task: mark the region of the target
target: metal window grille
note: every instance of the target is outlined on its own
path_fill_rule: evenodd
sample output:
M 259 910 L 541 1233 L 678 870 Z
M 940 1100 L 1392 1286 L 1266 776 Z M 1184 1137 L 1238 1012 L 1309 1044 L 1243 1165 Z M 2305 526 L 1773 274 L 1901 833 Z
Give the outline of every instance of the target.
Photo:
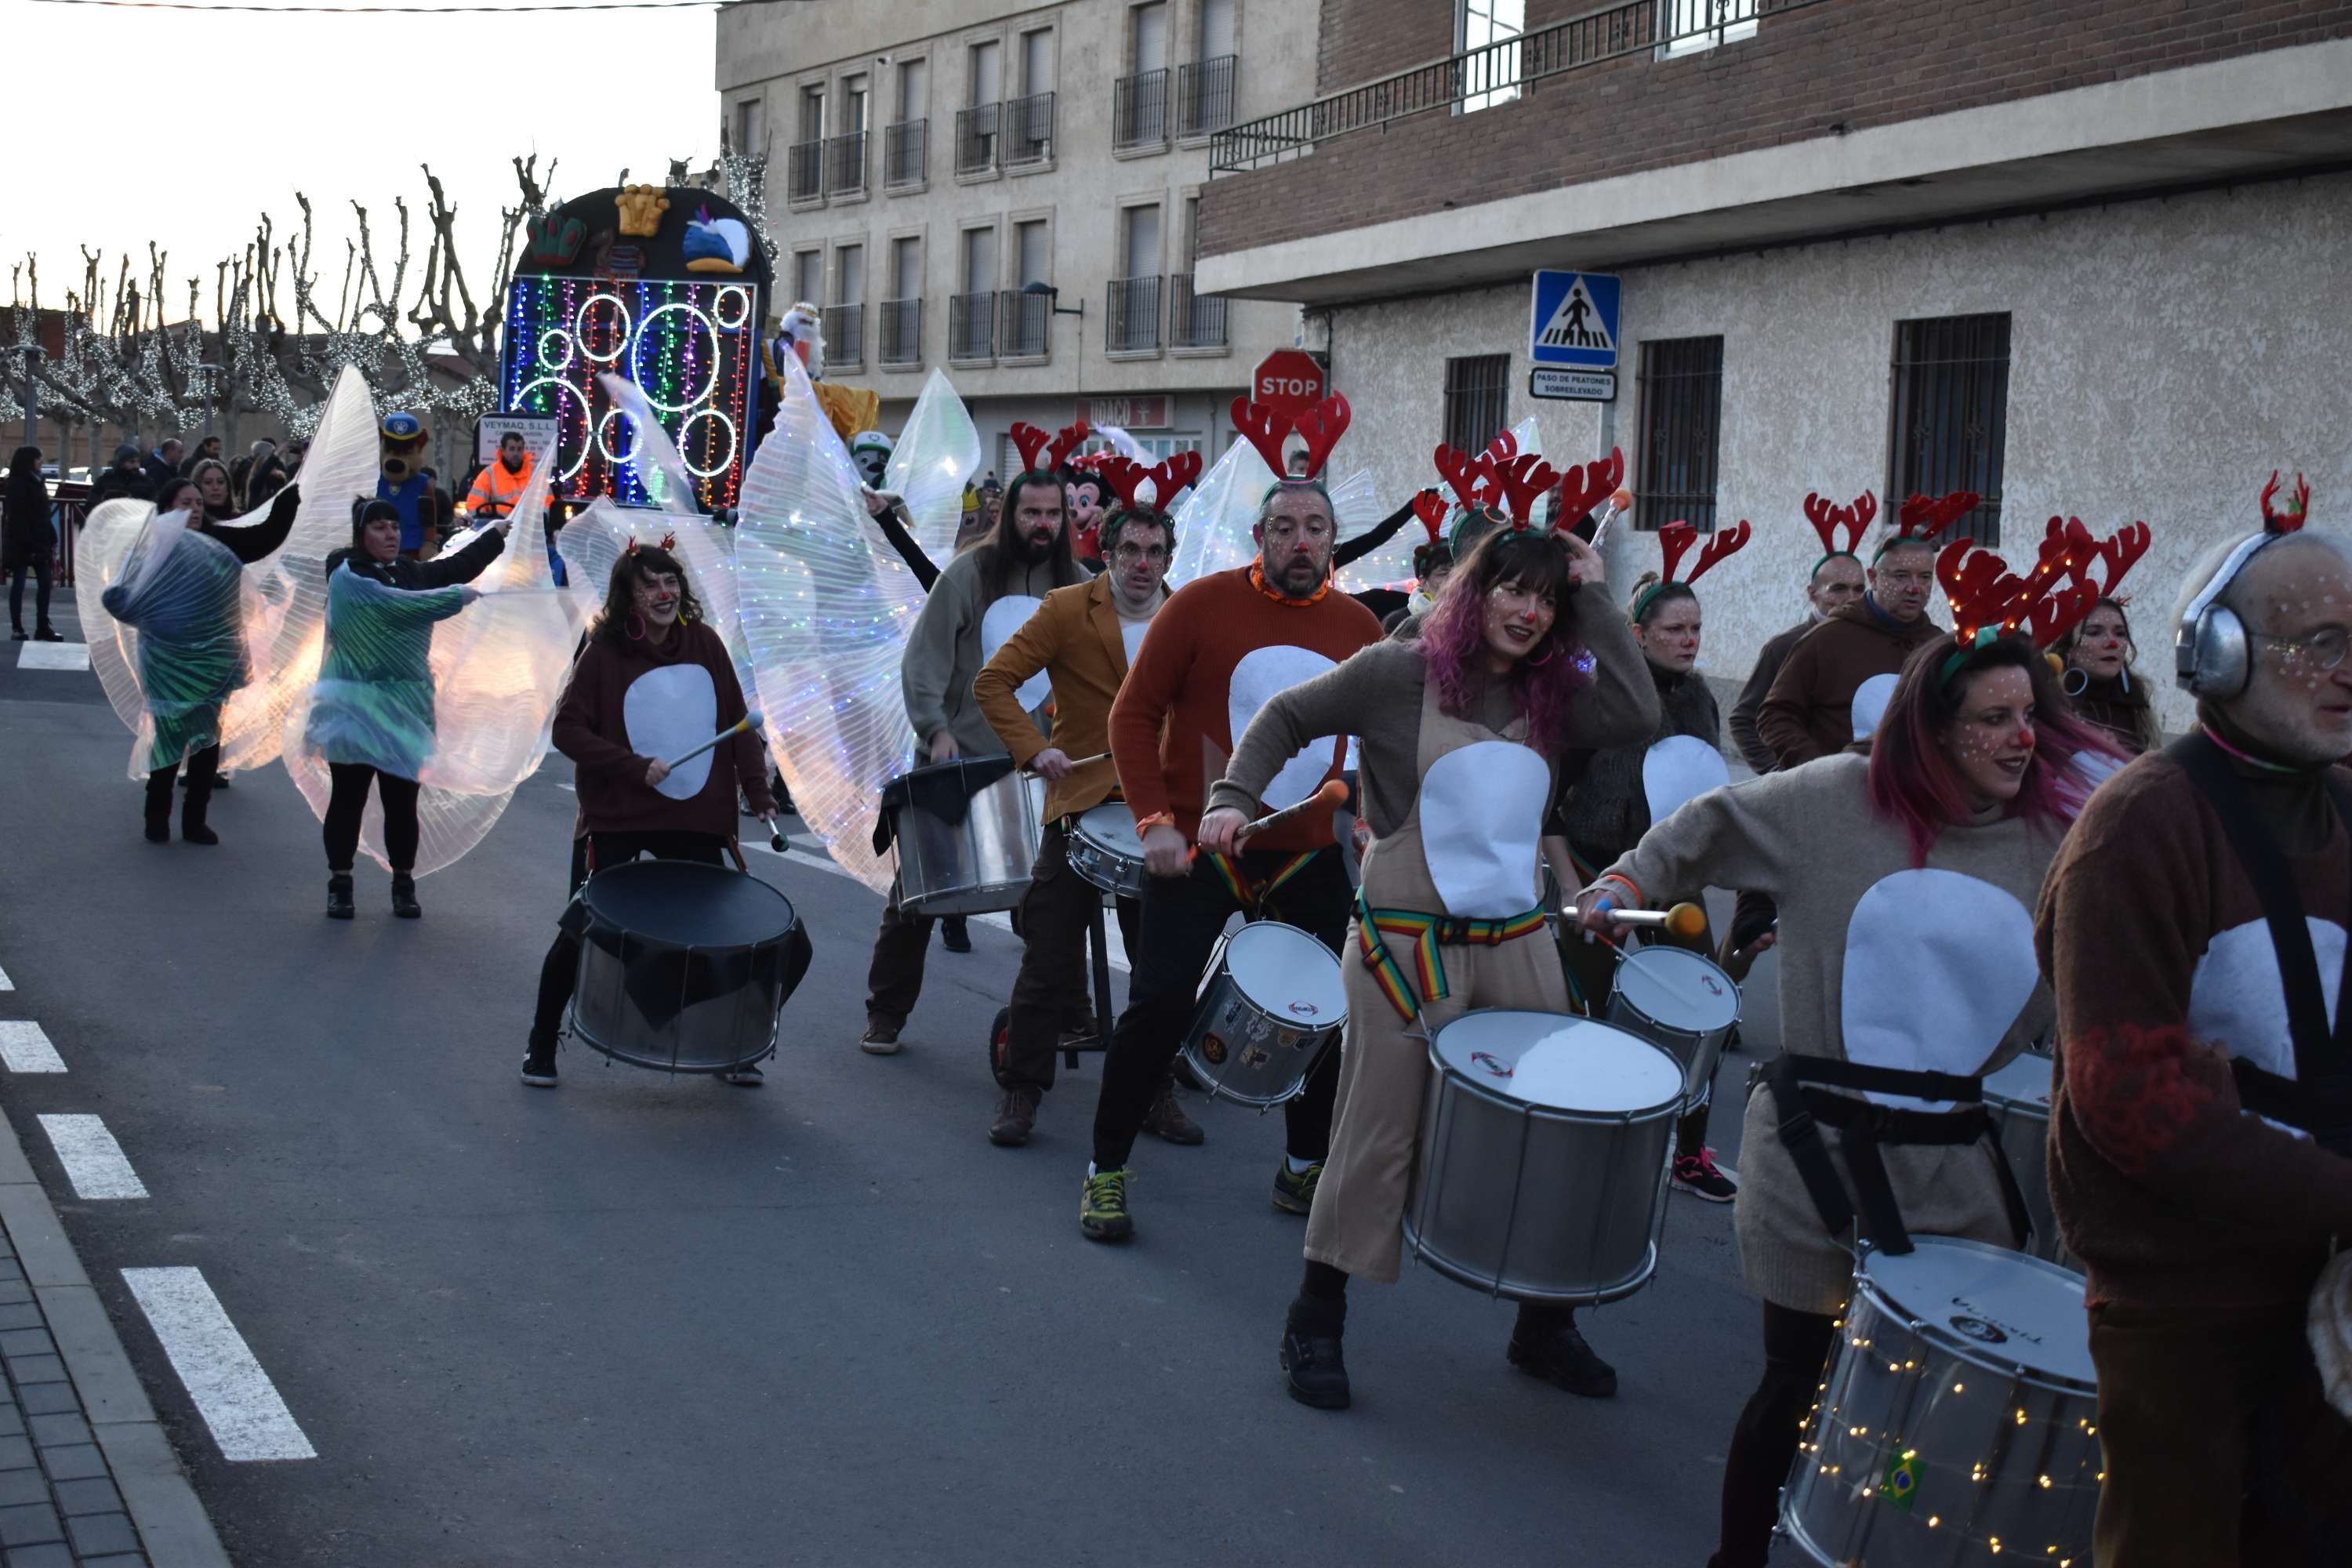
M 1007 289 L 999 293 L 999 342 L 1001 354 L 1006 358 L 1042 358 L 1049 354 L 1052 296 Z
M 1640 353 L 1639 386 L 1642 412 L 1641 459 L 1633 523 L 1637 529 L 1653 531 L 1675 521 L 1687 521 L 1702 532 L 1713 531 L 1716 518 L 1723 341 L 1721 336 L 1643 341 Z
M 1162 279 L 1156 276 L 1110 280 L 1108 291 L 1108 351 L 1115 353 L 1145 353 L 1158 351 L 1161 345 L 1160 305 Z
M 1229 127 L 1234 118 L 1235 57 L 1228 55 L 1184 65 L 1179 68 L 1177 86 L 1178 111 L 1178 136 L 1188 138 L 1211 134 Z
M 995 351 L 993 328 L 995 296 L 992 291 L 952 295 L 950 299 L 950 335 L 949 358 L 953 362 L 986 361 L 993 357 Z
M 884 300 L 879 307 L 879 363 L 889 366 L 919 365 L 923 363 L 921 342 L 922 299 Z
M 990 103 L 958 111 L 955 172 L 960 175 L 988 173 L 997 167 L 1003 104 Z
M 1052 156 L 1055 108 L 1055 94 L 1049 90 L 1003 104 L 1005 138 L 1004 163 L 1009 168 L 1041 163 Z
M 1446 360 L 1444 386 L 1443 420 L 1447 445 L 1465 452 L 1480 452 L 1507 424 L 1509 355 L 1496 354 L 1452 358 Z
M 1118 152 L 1165 144 L 1168 138 L 1168 98 L 1170 71 L 1162 68 L 1117 79 L 1115 86 L 1114 146 Z
M 866 186 L 866 158 L 867 134 L 861 132 L 829 139 L 826 144 L 825 192 L 828 196 L 862 194 Z
M 822 175 L 824 142 L 818 139 L 795 143 L 788 150 L 788 200 L 794 204 L 817 202 L 822 199 Z
M 1180 348 L 1216 348 L 1227 346 L 1226 317 L 1228 302 L 1222 297 L 1195 295 L 1192 273 L 1170 276 L 1170 338 L 1172 346 Z
M 884 182 L 886 190 L 903 190 L 920 186 L 927 179 L 928 120 L 918 120 L 892 125 L 886 129 Z
M 1959 489 L 1976 491 L 1984 500 L 1942 537 L 1973 539 L 1989 547 L 1999 547 L 2011 328 L 2008 312 L 1897 321 L 1892 365 L 1887 494 L 1890 511 L 1913 493 L 1938 495 Z
M 1660 43 L 1669 55 L 1714 47 L 1725 42 L 1753 36 L 1757 29 L 1759 0 L 1660 0 L 1659 8 Z
M 861 303 L 829 306 L 824 310 L 822 319 L 827 365 L 835 368 L 861 368 L 865 363 L 864 336 L 864 307 Z

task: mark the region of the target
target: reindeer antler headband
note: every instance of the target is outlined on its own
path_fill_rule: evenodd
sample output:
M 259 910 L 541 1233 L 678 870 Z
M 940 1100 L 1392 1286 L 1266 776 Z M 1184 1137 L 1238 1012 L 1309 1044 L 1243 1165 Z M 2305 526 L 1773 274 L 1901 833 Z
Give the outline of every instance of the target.
M 1679 585 L 1686 588 L 1709 570 L 1747 546 L 1752 531 L 1749 522 L 1743 518 L 1734 528 L 1712 534 L 1688 576 L 1676 578 L 1675 571 L 1699 536 L 1695 526 L 1683 520 L 1662 526 L 1657 534 L 1664 560 L 1660 580 L 1645 590 L 1633 605 L 1632 619 L 1638 623 L 1650 605 L 1669 587 Z
M 1809 493 L 1803 504 L 1805 514 L 1821 540 L 1824 552 L 1807 574 L 1809 583 L 1829 561 L 1842 557 L 1859 561 L 1857 548 L 1877 513 L 1878 504 L 1873 492 L 1866 490 L 1846 506 L 1833 506 L 1817 493 Z
M 1954 650 L 1938 669 L 1939 682 L 1951 681 L 1969 654 L 2004 636 L 2025 630 L 2037 648 L 2048 648 L 2088 616 L 2099 601 L 2097 586 L 2084 582 L 2083 569 L 2101 550 L 2083 530 L 2078 537 L 2054 519 L 2031 574 L 2020 578 L 2000 555 L 1968 540 L 1954 540 L 1939 553 L 1935 570 L 1955 616 Z M 2125 530 L 2116 536 L 2119 552 L 2131 531 Z
M 2185 640 L 2199 619 L 2221 595 L 2256 553 L 2279 540 L 2301 531 L 2307 518 L 2310 489 L 2300 472 L 2297 476 L 2295 488 L 2284 510 L 2273 510 L 2273 500 L 2280 489 L 2279 472 L 2275 469 L 2259 496 L 2263 528 L 2241 542 L 2209 582 L 2180 613 L 2181 637 Z M 2186 685 L 2188 666 L 2180 665 L 2181 679 Z
M 674 552 L 677 544 L 677 537 L 674 531 L 665 533 L 659 542 L 658 548 L 665 552 Z M 639 550 L 639 542 L 633 537 L 625 549 L 625 553 L 635 554 Z
M 1898 512 L 1896 529 L 1883 541 L 1873 557 L 1874 561 L 1905 542 L 1929 542 L 1978 506 L 1983 498 L 1975 491 L 1955 490 L 1937 499 L 1916 493 L 1906 500 Z
M 1351 409 L 1344 396 L 1334 393 L 1295 416 L 1238 395 L 1229 408 L 1235 428 L 1249 440 L 1276 476 L 1276 485 L 1298 485 L 1323 490 L 1318 478 L 1334 447 L 1351 422 Z M 1304 475 L 1286 475 L 1283 442 L 1294 431 L 1303 438 L 1307 461 Z
M 1089 436 L 1090 430 L 1086 421 L 1079 420 L 1050 437 L 1044 430 L 1024 422 L 1015 422 L 1008 432 L 1024 459 L 1024 472 L 1050 472 L 1062 467 Z
M 1124 455 L 1108 454 L 1097 462 L 1096 472 L 1121 500 L 1121 510 L 1157 515 L 1164 513 L 1167 501 L 1198 479 L 1203 464 L 1200 452 L 1184 450 L 1149 468 Z

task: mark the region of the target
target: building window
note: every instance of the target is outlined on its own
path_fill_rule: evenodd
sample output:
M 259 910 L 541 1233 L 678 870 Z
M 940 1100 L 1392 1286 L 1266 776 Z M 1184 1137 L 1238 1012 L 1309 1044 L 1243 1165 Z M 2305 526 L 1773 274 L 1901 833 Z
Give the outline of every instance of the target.
M 1973 539 L 1989 547 L 1999 546 L 2011 327 L 2008 312 L 1897 321 L 1892 371 L 1888 493 L 1890 510 L 1912 494 L 1941 495 L 1956 490 L 1975 491 L 1983 501 L 1944 537 Z
M 817 248 L 796 252 L 794 258 L 794 302 L 815 304 L 823 300 L 823 252 Z
M 844 368 L 863 366 L 865 355 L 865 257 L 862 244 L 838 246 L 835 252 L 833 304 L 824 311 L 823 321 L 829 364 Z
M 1507 353 L 1447 359 L 1444 384 L 1444 426 L 1446 443 L 1458 450 L 1474 454 L 1482 450 L 1507 424 L 1507 393 L 1510 359 Z
M 1128 152 L 1164 146 L 1168 139 L 1170 76 L 1169 66 L 1168 7 L 1164 0 L 1152 0 L 1129 9 L 1128 72 L 1114 83 L 1114 151 Z
M 1758 0 L 1663 0 L 1657 7 L 1661 33 L 1659 43 L 1662 54 L 1671 57 L 1713 47 L 1722 43 L 1752 37 L 1757 29 Z
M 1642 427 L 1634 523 L 1637 529 L 1653 531 L 1676 521 L 1688 521 L 1703 532 L 1715 527 L 1723 347 L 1722 336 L 1644 341 L 1640 347 L 1639 384 Z
M 760 99 L 747 99 L 736 104 L 733 132 L 733 150 L 740 155 L 756 157 L 765 154 L 763 104 Z
M 915 236 L 894 237 L 890 248 L 890 298 L 881 304 L 878 353 L 882 364 L 903 367 L 921 363 L 920 322 L 924 289 L 922 240 Z
M 1460 111 L 1472 112 L 1515 100 L 1520 95 L 1521 50 L 1515 46 L 1525 31 L 1525 0 L 1456 0 L 1458 50 L 1463 56 Z M 1676 3 L 1699 3 L 1696 0 L 1673 0 Z

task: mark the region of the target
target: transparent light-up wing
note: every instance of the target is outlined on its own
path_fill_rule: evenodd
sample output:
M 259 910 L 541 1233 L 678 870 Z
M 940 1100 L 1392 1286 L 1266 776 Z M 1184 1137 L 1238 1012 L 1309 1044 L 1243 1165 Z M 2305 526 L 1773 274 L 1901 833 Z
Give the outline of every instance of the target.
M 911 574 L 871 527 L 856 468 L 794 357 L 786 355 L 783 395 L 772 431 L 759 447 L 745 480 L 736 544 L 742 618 L 772 754 L 787 781 L 799 813 L 838 863 L 877 891 L 887 889 L 894 873 L 890 858 L 876 855 L 870 843 L 881 786 L 910 765 L 915 742 L 899 686 L 899 664 L 920 598 Z
M 933 369 L 894 447 L 882 488 L 905 499 L 915 540 L 934 563 L 942 566 L 951 558 L 955 536 L 961 524 L 963 487 L 979 468 L 982 454 L 977 429 L 962 400 L 942 372 Z M 881 553 L 896 556 L 876 531 L 868 531 L 868 541 L 881 544 Z
M 1359 469 L 1328 488 L 1336 519 L 1338 542 L 1344 542 L 1377 527 L 1394 507 L 1384 506 L 1374 477 L 1369 469 Z M 1410 553 L 1415 540 L 1406 537 L 1407 529 L 1402 529 L 1389 542 L 1370 555 L 1350 563 L 1338 574 L 1338 585 L 1345 594 L 1394 584 L 1410 576 Z M 1408 529 L 1418 534 L 1418 525 L 1408 522 Z
M 189 527 L 185 511 L 152 516 L 151 512 L 111 582 L 97 597 L 118 647 L 129 641 L 128 670 L 138 696 L 129 773 L 133 779 L 183 761 L 191 753 L 223 741 L 226 706 L 250 678 L 249 654 L 240 631 L 245 574 L 228 548 Z M 121 640 L 122 627 L 135 635 Z
M 1174 514 L 1178 542 L 1168 581 L 1175 588 L 1213 573 L 1239 567 L 1255 557 L 1256 548 L 1250 536 L 1266 491 L 1276 479 L 1251 442 L 1236 439 L 1202 479 Z
M 117 715 L 135 734 L 146 719 L 145 701 L 137 673 L 137 629 L 113 617 L 103 606 L 103 594 L 121 580 L 126 563 L 154 510 L 151 503 L 134 500 L 113 500 L 100 505 L 89 515 L 76 546 L 77 605 L 93 667 Z
M 598 376 L 613 404 L 631 422 L 632 437 L 629 462 L 646 493 L 658 510 L 674 516 L 698 515 L 696 487 L 675 445 L 641 390 L 633 383 L 607 372 Z
M 648 514 L 621 509 L 607 497 L 600 497 L 569 519 L 555 535 L 557 552 L 566 566 L 567 590 L 583 629 L 593 620 L 604 604 L 614 564 L 635 536 L 631 518 L 644 520 Z

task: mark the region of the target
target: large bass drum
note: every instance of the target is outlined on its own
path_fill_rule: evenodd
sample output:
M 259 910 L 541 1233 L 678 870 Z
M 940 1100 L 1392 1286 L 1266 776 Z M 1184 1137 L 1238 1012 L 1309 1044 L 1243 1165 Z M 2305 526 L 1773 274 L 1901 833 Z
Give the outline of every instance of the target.
M 1667 1048 L 1685 1066 L 1687 1097 L 1696 1102 L 1709 1090 L 1724 1047 L 1740 1019 L 1741 997 L 1738 985 L 1707 957 L 1680 948 L 1654 944 L 1625 953 L 1616 967 L 1604 1020 Z
M 1469 1013 L 1441 1028 L 1429 1047 L 1433 1068 L 1423 1118 L 1414 1185 L 1404 1217 L 1404 1239 L 1420 1258 L 1448 1277 L 1488 1292 L 1524 1300 L 1584 1304 L 1616 1300 L 1643 1287 L 1654 1272 L 1675 1119 L 1684 1106 L 1685 1069 L 1668 1050 L 1605 1024 L 1561 1015 L 1500 1009 Z
M 1318 1060 L 1339 1038 L 1348 1015 L 1345 992 L 1338 960 L 1312 933 L 1277 921 L 1259 920 L 1221 938 L 1210 959 L 1181 1050 L 1187 1063 L 1207 1093 L 1266 1110 L 1298 1095 Z
M 1983 1079 L 1983 1100 L 1996 1123 L 2000 1149 L 2017 1182 L 2031 1217 L 2033 1234 L 2024 1250 L 2033 1256 L 2071 1269 L 2076 1267 L 2058 1231 L 2048 1183 L 2048 1137 L 2054 1066 L 2051 1057 L 2027 1052 Z
M 887 784 L 881 803 L 898 858 L 899 906 L 906 912 L 929 916 L 965 915 L 1014 909 L 1028 887 L 1040 839 L 1045 788 L 1042 779 L 1015 771 L 1008 755 L 955 759 L 908 772 Z
M 582 887 L 562 923 L 582 942 L 572 1006 L 572 1029 L 590 1047 L 618 1060 L 670 1072 L 719 1073 L 755 1063 L 774 1052 L 781 1009 L 808 970 L 811 943 L 791 903 L 774 887 L 740 871 L 669 858 L 622 863 L 596 873 Z
M 1895 1568 L 1994 1562 L 2088 1564 L 2102 1467 L 2083 1279 L 2042 1260 L 1969 1240 L 1921 1236 L 1909 1254 L 1865 1251 L 1825 1376 L 1816 1419 L 1800 1448 L 1781 1500 L 1782 1527 L 1811 1561 L 1834 1568 L 1856 1563 Z

